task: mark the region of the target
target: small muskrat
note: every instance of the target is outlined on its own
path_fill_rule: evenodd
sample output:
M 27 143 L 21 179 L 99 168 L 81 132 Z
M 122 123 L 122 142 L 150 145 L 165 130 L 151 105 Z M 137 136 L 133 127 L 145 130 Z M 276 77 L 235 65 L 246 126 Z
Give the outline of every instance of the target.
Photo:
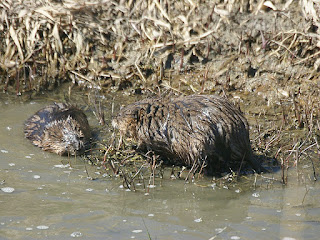
M 89 126 L 86 115 L 81 110 L 74 106 L 62 103 L 55 103 L 45 107 L 34 114 L 26 121 L 24 130 L 26 138 L 32 141 L 33 144 L 43 149 L 43 150 L 56 153 L 60 155 L 69 155 L 67 154 L 75 155 L 83 152 L 86 147 L 88 146 L 91 135 L 90 127 Z
M 212 175 L 226 171 L 235 166 L 239 169 L 243 162 L 247 162 L 259 173 L 261 169 L 260 164 L 253 156 L 250 144 L 248 126 L 248 122 L 239 109 L 238 109 L 226 99 L 215 95 L 191 95 L 172 99 L 154 98 L 149 98 L 129 105 L 123 108 L 112 122 L 113 127 L 119 129 L 121 138 L 126 135 L 137 140 L 138 144 L 138 150 L 143 151 L 151 150 L 162 157 L 165 163 L 179 165 L 183 165 L 195 168 L 204 167 L 205 174 Z

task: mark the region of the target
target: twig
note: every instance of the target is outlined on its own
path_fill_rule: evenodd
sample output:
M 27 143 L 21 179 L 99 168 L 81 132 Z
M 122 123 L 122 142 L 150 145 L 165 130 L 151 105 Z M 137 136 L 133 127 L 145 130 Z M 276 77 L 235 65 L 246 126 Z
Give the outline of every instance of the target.
M 317 52 L 305 58 L 294 63 L 294 65 L 297 65 L 302 63 L 319 55 L 320 55 L 320 51 Z

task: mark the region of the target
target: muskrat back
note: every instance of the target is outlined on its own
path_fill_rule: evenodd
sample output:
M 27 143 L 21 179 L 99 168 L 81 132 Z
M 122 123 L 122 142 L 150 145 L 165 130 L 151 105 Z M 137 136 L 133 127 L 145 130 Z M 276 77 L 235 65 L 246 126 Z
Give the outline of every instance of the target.
M 119 129 L 122 136 L 127 135 L 134 138 L 138 141 L 138 149 L 144 151 L 151 150 L 162 157 L 166 163 L 178 165 L 185 165 L 189 167 L 199 167 L 203 166 L 206 174 L 212 175 L 218 172 L 228 170 L 236 165 L 239 168 L 242 162 L 248 162 L 256 171 L 260 172 L 260 163 L 253 158 L 249 137 L 248 122 L 239 109 L 238 109 L 226 99 L 215 95 L 192 95 L 173 99 L 151 98 L 142 100 L 124 107 L 113 121 L 113 126 Z
M 28 138 L 35 145 L 46 151 L 53 152 L 62 155 L 81 153 L 88 146 L 91 135 L 90 129 L 86 115 L 78 108 L 69 104 L 59 103 L 55 103 L 41 109 L 33 115 L 26 121 L 24 130 L 26 138 Z

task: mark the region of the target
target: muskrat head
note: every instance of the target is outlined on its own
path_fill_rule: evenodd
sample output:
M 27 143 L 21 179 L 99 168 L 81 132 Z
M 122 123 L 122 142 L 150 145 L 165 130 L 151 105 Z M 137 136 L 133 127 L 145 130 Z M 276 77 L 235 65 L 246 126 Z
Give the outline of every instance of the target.
M 54 152 L 60 155 L 76 155 L 76 153 L 81 152 L 85 147 L 85 136 L 82 131 L 78 123 L 72 118 L 69 115 L 68 118 L 51 122 L 44 131 L 43 142 L 42 148 L 47 151 Z
M 139 115 L 140 107 L 134 104 L 131 104 L 121 109 L 117 116 L 112 121 L 112 125 L 114 128 L 119 130 L 121 135 L 123 136 L 127 136 L 135 138 L 136 136 L 136 129 L 139 117 Z

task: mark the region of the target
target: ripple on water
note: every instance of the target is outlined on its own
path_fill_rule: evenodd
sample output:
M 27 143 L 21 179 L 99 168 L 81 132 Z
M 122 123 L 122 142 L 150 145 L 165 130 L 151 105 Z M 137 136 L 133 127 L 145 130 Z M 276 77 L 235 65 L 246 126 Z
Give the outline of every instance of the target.
M 242 239 L 238 236 L 231 236 L 230 240 L 231 239 L 234 240 Z
M 69 168 L 70 166 L 70 164 L 58 164 L 53 166 L 56 168 Z
M 252 196 L 257 198 L 261 196 L 260 195 L 259 193 L 253 193 Z
M 82 233 L 80 232 L 74 232 L 69 235 L 72 237 L 82 237 Z
M 49 226 L 43 225 L 38 225 L 40 226 L 35 227 L 40 230 L 44 230 L 49 229 Z
M 15 189 L 11 187 L 5 187 L 1 188 L 2 191 L 6 193 L 11 193 L 15 191 Z

